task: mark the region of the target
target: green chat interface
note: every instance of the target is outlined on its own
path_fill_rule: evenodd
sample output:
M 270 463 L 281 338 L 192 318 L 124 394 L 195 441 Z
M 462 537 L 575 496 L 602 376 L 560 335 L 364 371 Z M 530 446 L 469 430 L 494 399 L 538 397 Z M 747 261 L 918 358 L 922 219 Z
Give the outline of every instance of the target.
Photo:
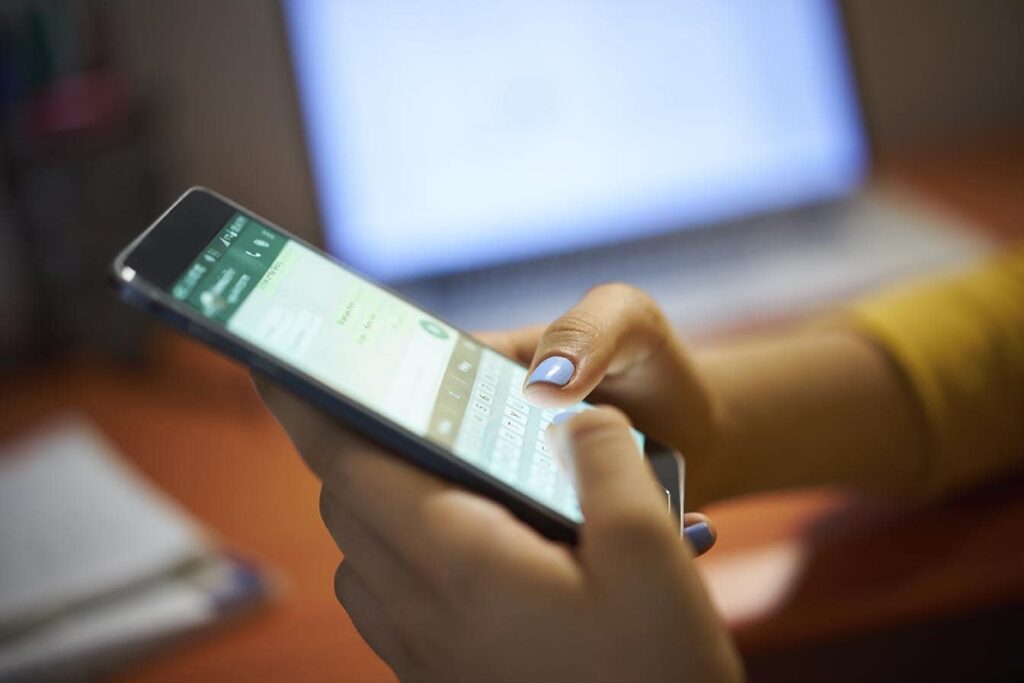
M 236 335 L 411 432 L 441 446 L 499 480 L 573 520 L 582 521 L 575 493 L 545 442 L 545 433 L 555 412 L 529 405 L 521 391 L 527 370 L 398 297 L 353 274 L 316 251 L 242 214 L 236 214 L 175 282 L 170 294 Z

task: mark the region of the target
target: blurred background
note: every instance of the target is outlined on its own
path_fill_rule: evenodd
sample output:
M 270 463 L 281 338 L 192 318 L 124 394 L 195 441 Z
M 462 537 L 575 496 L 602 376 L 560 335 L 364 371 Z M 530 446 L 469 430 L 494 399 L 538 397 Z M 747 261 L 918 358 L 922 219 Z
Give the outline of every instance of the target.
M 515 2 L 307 0 L 7 0 L 0 3 L 0 453 L 0 680 L 91 677 L 113 680 L 390 680 L 332 598 L 331 577 L 339 557 L 316 517 L 316 487 L 253 394 L 246 373 L 118 303 L 105 282 L 111 258 L 188 186 L 205 185 L 317 244 L 468 329 L 551 320 L 596 282 L 624 279 L 653 292 L 686 337 L 698 345 L 798 320 L 885 282 L 965 262 L 1024 235 L 1024 4 L 1015 0 L 949 1 Z M 910 510 L 833 491 L 787 492 L 719 505 L 720 544 L 701 564 L 719 606 L 734 630 L 754 680 L 890 680 L 945 679 L 1009 680 L 1024 674 L 1005 635 L 1022 622 L 1024 562 L 999 540 L 1024 529 L 1019 486 L 929 510 Z M 981 526 L 994 533 L 951 551 L 947 534 Z

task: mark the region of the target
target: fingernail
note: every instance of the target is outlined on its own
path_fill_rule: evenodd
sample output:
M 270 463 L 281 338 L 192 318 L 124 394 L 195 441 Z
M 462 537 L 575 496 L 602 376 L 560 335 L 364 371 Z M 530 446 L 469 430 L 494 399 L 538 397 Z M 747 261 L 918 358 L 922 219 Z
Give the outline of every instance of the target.
M 683 532 L 690 543 L 696 555 L 704 553 L 715 543 L 715 537 L 709 524 L 705 522 L 700 523 L 686 527 Z
M 551 419 L 551 423 L 555 425 L 559 425 L 564 423 L 573 417 L 577 413 L 569 411 L 565 411 L 560 413 L 555 414 Z
M 526 387 L 538 383 L 544 383 L 553 384 L 560 387 L 566 385 L 572 377 L 575 371 L 574 363 L 567 358 L 560 356 L 552 356 L 541 362 L 533 371 L 526 382 Z

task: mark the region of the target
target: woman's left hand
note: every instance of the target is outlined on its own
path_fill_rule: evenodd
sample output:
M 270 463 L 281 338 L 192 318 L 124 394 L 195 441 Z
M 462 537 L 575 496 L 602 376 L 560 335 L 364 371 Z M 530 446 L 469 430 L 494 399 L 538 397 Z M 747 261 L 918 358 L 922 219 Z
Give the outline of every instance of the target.
M 585 521 L 576 549 L 548 541 L 496 503 L 431 476 L 355 436 L 326 415 L 275 386 L 258 381 L 260 393 L 315 473 L 323 480 L 320 514 L 345 557 L 336 574 L 335 592 L 362 636 L 404 681 L 620 681 L 735 680 L 741 676 L 738 659 L 694 569 L 691 549 L 681 541 L 651 472 L 638 455 L 625 418 L 612 409 L 588 410 L 556 428 L 575 455 L 575 475 Z

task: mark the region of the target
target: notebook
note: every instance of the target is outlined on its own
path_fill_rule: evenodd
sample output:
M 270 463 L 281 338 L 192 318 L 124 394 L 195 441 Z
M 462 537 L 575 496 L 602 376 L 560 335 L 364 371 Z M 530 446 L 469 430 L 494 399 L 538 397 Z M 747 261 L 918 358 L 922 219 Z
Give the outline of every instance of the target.
M 128 465 L 97 429 L 80 416 L 65 415 L 0 448 L 0 681 L 75 677 L 96 674 L 173 638 L 219 622 L 263 601 L 271 593 L 266 573 L 251 563 L 222 551 L 217 542 L 175 503 Z

